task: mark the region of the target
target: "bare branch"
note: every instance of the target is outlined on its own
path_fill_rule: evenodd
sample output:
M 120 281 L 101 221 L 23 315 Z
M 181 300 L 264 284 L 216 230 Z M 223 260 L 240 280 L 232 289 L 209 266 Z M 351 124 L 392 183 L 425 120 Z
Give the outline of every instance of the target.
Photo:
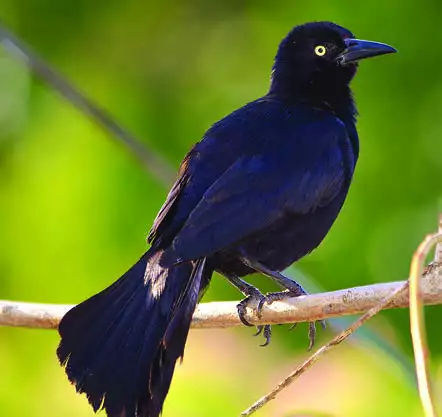
M 395 282 L 391 283 L 383 283 L 312 295 L 295 298 L 288 298 L 269 305 L 264 305 L 262 319 L 258 319 L 252 308 L 248 309 L 247 320 L 255 324 L 266 324 L 307 322 L 339 316 L 364 313 L 378 304 L 404 284 L 404 282 Z M 61 318 L 73 305 L 64 305 L 38 304 L 20 302 L 0 301 L 0 325 L 9 326 L 55 329 Z M 236 307 L 237 302 L 214 302 L 199 304 L 193 317 L 192 328 L 221 328 L 242 326 L 237 314 Z M 442 267 L 438 264 L 427 271 L 421 281 L 422 301 L 427 305 L 442 304 Z M 401 293 L 390 302 L 385 308 L 399 308 L 408 306 L 408 293 Z
M 90 117 L 109 133 L 111 138 L 117 140 L 127 148 L 133 156 L 141 162 L 143 166 L 165 185 L 169 187 L 175 178 L 174 171 L 165 160 L 150 150 L 113 119 L 110 114 L 101 108 L 95 103 L 86 97 L 77 90 L 65 79 L 53 69 L 42 59 L 6 28 L 0 20 L 0 44 L 13 56 L 22 62 L 47 83 L 81 111 Z
M 422 294 L 420 285 L 424 262 L 429 252 L 433 247 L 442 242 L 442 234 L 438 234 L 428 235 L 420 245 L 413 256 L 410 269 L 409 290 L 410 320 L 410 326 L 414 352 L 416 372 L 420 397 L 426 417 L 436 417 L 437 415 L 432 399 L 427 363 L 427 359 L 429 354 L 426 338 L 424 314 L 422 303 Z
M 434 278 L 440 281 L 440 263 L 434 262 L 424 270 L 423 266 L 427 255 L 432 248 L 438 244 L 442 243 L 441 225 L 439 223 L 439 233 L 427 236 L 421 243 L 413 256 L 410 269 L 410 278 L 387 296 L 379 303 L 364 314 L 349 327 L 343 331 L 309 357 L 293 371 L 273 389 L 254 403 L 242 413 L 240 417 L 248 417 L 272 400 L 282 391 L 309 369 L 317 360 L 346 339 L 371 318 L 381 310 L 389 306 L 406 293 L 409 288 L 410 324 L 414 350 L 419 392 L 426 417 L 437 417 L 431 394 L 427 363 L 427 359 L 429 354 L 426 340 L 424 314 L 422 305 L 426 296 L 426 283 L 420 288 L 422 275 L 434 274 L 435 269 L 439 271 Z M 436 250 L 436 262 L 437 260 L 437 248 Z
M 407 281 L 398 287 L 383 300 L 364 314 L 349 327 L 337 335 L 329 342 L 318 350 L 293 371 L 271 391 L 269 393 L 262 397 L 251 406 L 243 412 L 241 413 L 241 417 L 245 417 L 251 415 L 272 400 L 284 389 L 296 380 L 301 375 L 305 372 L 324 355 L 332 349 L 344 341 L 367 321 L 392 302 L 394 298 L 405 292 L 404 290 L 408 287 L 408 281 Z
M 438 264 L 442 264 L 442 242 L 440 242 L 436 244 L 435 255 L 434 262 Z M 439 222 L 438 233 L 441 234 L 442 234 L 442 212 L 439 216 Z
M 426 363 L 428 352 L 426 341 L 422 304 L 427 301 L 429 283 L 424 277 L 430 277 L 434 284 L 441 285 L 442 271 L 441 264 L 436 262 L 432 264 L 424 270 L 424 262 L 430 250 L 437 244 L 442 242 L 442 233 L 428 235 L 419 246 L 414 255 L 411 264 L 409 281 L 404 282 L 391 291 L 350 326 L 339 334 L 309 357 L 293 371 L 273 389 L 241 413 L 241 417 L 249 416 L 264 406 L 304 373 L 325 354 L 345 340 L 366 322 L 384 308 L 391 308 L 408 293 L 410 310 L 410 323 L 414 349 L 419 392 L 426 417 L 437 417 L 431 396 L 429 378 Z

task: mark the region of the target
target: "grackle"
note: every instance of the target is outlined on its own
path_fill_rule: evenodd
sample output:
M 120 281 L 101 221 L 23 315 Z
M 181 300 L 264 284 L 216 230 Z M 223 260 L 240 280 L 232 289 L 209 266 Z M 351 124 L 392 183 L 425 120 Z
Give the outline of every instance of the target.
M 245 318 L 245 308 L 249 302 L 270 303 L 285 294 L 296 296 L 306 294 L 301 285 L 279 273 L 284 269 L 316 248 L 325 237 L 340 211 L 348 192 L 359 151 L 355 105 L 349 85 L 356 72 L 358 60 L 396 51 L 390 45 L 355 39 L 351 32 L 331 22 L 314 22 L 295 27 L 281 42 L 274 61 L 270 87 L 267 94 L 237 110 L 213 125 L 187 155 L 182 163 L 176 180 L 156 218 L 148 238 L 151 247 L 131 269 L 109 287 L 73 308 L 63 318 L 58 329 L 62 338 L 56 354 L 78 392 L 85 393 L 94 410 L 104 408 L 109 417 L 157 417 L 161 412 L 172 378 L 176 362 L 182 356 L 194 310 L 215 271 L 221 273 L 244 294 L 245 298 L 238 306 L 238 314 L 245 324 L 250 325 Z M 257 271 L 276 281 L 284 292 L 264 295 L 241 278 Z M 259 326 L 268 344 L 271 335 L 270 326 Z M 315 323 L 309 323 L 310 345 L 315 341 Z

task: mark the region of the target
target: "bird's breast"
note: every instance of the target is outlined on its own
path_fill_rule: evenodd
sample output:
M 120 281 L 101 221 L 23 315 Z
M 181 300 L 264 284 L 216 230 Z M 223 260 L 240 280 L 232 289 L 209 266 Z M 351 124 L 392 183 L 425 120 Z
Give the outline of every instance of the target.
M 347 190 L 341 190 L 343 191 L 326 206 L 319 208 L 313 212 L 301 215 L 291 214 L 286 214 L 268 228 L 265 233 L 261 233 L 255 237 L 244 243 L 244 252 L 273 270 L 281 271 L 313 250 L 320 244 L 327 234 L 337 217 L 347 194 Z

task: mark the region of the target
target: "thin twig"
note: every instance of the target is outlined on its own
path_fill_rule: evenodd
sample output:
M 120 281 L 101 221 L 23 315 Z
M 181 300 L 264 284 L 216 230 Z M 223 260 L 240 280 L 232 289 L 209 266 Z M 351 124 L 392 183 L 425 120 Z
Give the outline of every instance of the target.
M 399 298 L 399 294 L 406 295 L 405 289 L 409 286 L 410 322 L 414 348 L 419 390 L 426 417 L 437 417 L 431 396 L 426 360 L 428 353 L 426 342 L 422 305 L 425 301 L 426 288 L 425 277 L 422 281 L 423 264 L 428 253 L 436 244 L 442 242 L 442 233 L 427 236 L 420 245 L 413 257 L 411 265 L 410 279 L 397 288 L 381 302 L 372 308 L 362 316 L 347 329 L 342 332 L 312 355 L 292 372 L 271 391 L 256 402 L 242 413 L 241 417 L 249 416 L 275 398 L 277 394 L 291 384 L 321 357 L 343 341 L 368 320 L 381 310 L 389 306 L 395 298 Z M 425 271 L 424 276 L 432 275 L 436 269 L 440 271 L 441 267 L 440 263 L 435 263 Z
M 359 314 L 367 311 L 380 303 L 384 298 L 404 285 L 404 281 L 400 282 L 384 283 L 358 287 L 338 291 L 316 294 L 295 298 L 287 298 L 269 305 L 264 305 L 262 318 L 261 322 L 257 317 L 252 305 L 247 311 L 247 320 L 255 324 L 270 324 L 283 323 L 306 322 L 339 316 Z M 0 325 L 7 326 L 54 329 L 63 315 L 70 309 L 73 305 L 62 305 L 40 304 L 6 301 L 0 301 Z M 192 321 L 192 328 L 221 328 L 242 326 L 236 310 L 237 302 L 212 302 L 198 305 Z M 424 303 L 429 305 L 442 304 L 442 266 L 435 266 L 425 274 L 421 281 L 422 296 Z M 408 306 L 408 294 L 403 293 L 396 297 L 386 308 L 400 308 Z
M 251 406 L 241 413 L 242 417 L 248 416 L 252 414 L 272 400 L 283 390 L 307 370 L 319 359 L 333 348 L 340 344 L 346 339 L 367 321 L 391 303 L 393 299 L 406 289 L 408 285 L 408 281 L 406 281 L 389 295 L 382 301 L 368 311 L 357 320 L 348 328 L 336 336 L 328 343 L 319 349 L 292 372 L 271 391 L 269 393 L 262 397 Z
M 4 26 L 0 20 L 0 44 L 13 56 L 22 62 L 81 111 L 85 114 L 89 116 L 109 133 L 112 138 L 116 139 L 128 149 L 133 156 L 141 162 L 143 166 L 157 178 L 161 182 L 168 187 L 173 183 L 175 176 L 174 172 L 166 161 L 150 150 L 113 119 L 111 115 L 97 105 L 74 88 L 69 82 L 53 69 L 42 59 L 36 54 L 23 42 Z
M 422 271 L 425 260 L 430 250 L 436 245 L 442 242 L 442 233 L 432 235 L 428 235 L 419 246 L 413 256 L 410 269 L 409 290 L 410 320 L 410 326 L 414 352 L 416 372 L 418 384 L 419 393 L 424 411 L 426 417 L 436 417 L 437 415 L 432 399 L 431 390 L 427 365 L 427 360 L 429 353 L 426 338 L 424 313 L 422 304 L 422 295 L 420 287 Z
M 434 261 L 436 264 L 442 264 L 442 244 L 440 241 L 436 246 L 435 250 L 435 254 Z M 439 221 L 438 232 L 440 234 L 442 234 L 442 212 L 439 217 Z

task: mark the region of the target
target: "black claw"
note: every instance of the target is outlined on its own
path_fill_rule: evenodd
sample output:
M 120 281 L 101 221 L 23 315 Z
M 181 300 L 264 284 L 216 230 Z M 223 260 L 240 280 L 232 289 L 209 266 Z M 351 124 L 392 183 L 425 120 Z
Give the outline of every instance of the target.
M 240 302 L 237 306 L 238 315 L 242 323 L 247 326 L 251 327 L 255 326 L 245 319 L 247 311 L 247 306 L 253 302 L 257 303 L 256 312 L 258 318 L 262 318 L 262 311 L 265 303 L 271 304 L 275 301 L 278 301 L 286 297 L 292 293 L 292 291 L 288 290 L 280 292 L 269 293 L 265 296 L 259 292 L 255 287 L 252 292 L 249 292 L 247 297 Z M 261 325 L 256 326 L 257 330 L 254 336 L 257 336 L 263 334 L 265 341 L 261 346 L 263 347 L 268 346 L 271 340 L 271 336 L 272 334 L 270 325 Z M 309 342 L 308 352 L 312 349 L 315 343 L 316 337 L 316 322 L 310 322 L 308 334 Z M 318 322 L 324 330 L 326 328 L 326 324 L 325 320 L 318 320 Z M 290 330 L 294 329 L 297 325 L 297 323 L 293 323 L 289 329 Z M 299 296 L 299 294 L 294 294 L 294 296 Z
M 263 297 L 259 302 L 257 308 L 257 315 L 261 320 L 262 315 L 262 311 L 264 304 L 267 300 L 267 297 Z
M 237 308 L 238 316 L 242 323 L 247 326 L 249 327 L 253 327 L 254 326 L 245 319 L 246 311 L 246 306 L 249 301 L 249 298 L 251 297 L 248 297 L 238 303 Z
M 240 301 L 237 306 L 237 310 L 239 318 L 244 325 L 251 327 L 255 326 L 249 322 L 245 317 L 247 312 L 247 306 L 254 302 L 258 304 L 257 310 L 257 314 L 258 318 L 261 318 L 261 313 L 259 309 L 263 302 L 263 299 L 265 302 L 265 297 L 259 290 L 254 287 L 250 286 L 250 287 L 246 293 L 247 297 Z
M 278 301 L 290 295 L 297 296 L 301 295 L 298 288 L 279 292 L 268 293 L 265 298 L 261 299 L 258 305 L 258 314 L 260 318 L 263 307 L 264 303 L 270 304 L 276 301 Z M 311 322 L 309 325 L 309 330 L 308 334 L 309 340 L 309 345 L 308 350 L 310 351 L 313 347 L 315 343 L 316 337 L 316 329 L 315 322 Z M 326 324 L 325 320 L 319 320 L 318 322 L 324 330 L 326 328 Z M 295 323 L 288 329 L 291 330 L 293 329 L 298 325 Z M 269 345 L 267 341 L 264 346 Z
M 271 326 L 269 325 L 265 325 L 263 334 L 265 339 L 266 340 L 264 344 L 263 344 L 259 346 L 264 347 L 268 346 L 271 340 Z
M 259 325 L 258 327 L 257 325 L 257 332 L 252 336 L 257 336 L 261 334 L 264 328 L 264 326 L 263 325 Z
M 284 292 L 280 293 L 281 292 L 268 293 L 267 295 L 262 297 L 259 302 L 257 308 L 257 314 L 260 319 L 262 317 L 262 313 L 263 307 L 265 303 L 269 305 L 273 303 L 275 301 L 277 301 L 283 298 L 287 293 L 285 290 Z
M 289 331 L 294 329 L 296 327 L 298 323 L 294 323 L 290 326 Z
M 313 347 L 315 343 L 316 335 L 316 327 L 315 322 L 310 322 L 309 325 L 309 330 L 308 335 L 310 343 L 309 344 L 308 351 L 310 351 Z

